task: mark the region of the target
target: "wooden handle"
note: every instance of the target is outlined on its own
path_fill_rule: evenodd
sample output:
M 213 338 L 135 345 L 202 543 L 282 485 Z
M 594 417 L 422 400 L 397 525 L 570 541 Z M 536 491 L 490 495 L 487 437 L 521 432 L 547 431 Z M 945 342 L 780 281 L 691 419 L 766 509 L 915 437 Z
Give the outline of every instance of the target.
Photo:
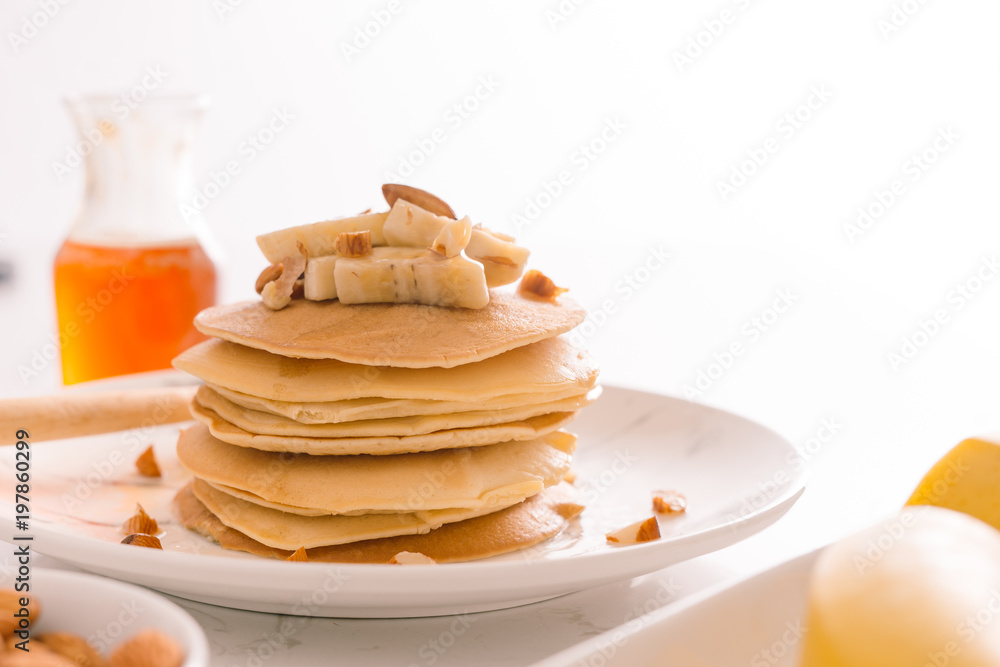
M 120 431 L 132 428 L 158 425 L 191 420 L 189 405 L 198 387 L 184 386 L 127 391 L 83 393 L 70 393 L 46 396 L 0 400 L 0 445 L 15 444 L 17 430 L 26 430 L 30 435 L 30 442 L 34 442 Z

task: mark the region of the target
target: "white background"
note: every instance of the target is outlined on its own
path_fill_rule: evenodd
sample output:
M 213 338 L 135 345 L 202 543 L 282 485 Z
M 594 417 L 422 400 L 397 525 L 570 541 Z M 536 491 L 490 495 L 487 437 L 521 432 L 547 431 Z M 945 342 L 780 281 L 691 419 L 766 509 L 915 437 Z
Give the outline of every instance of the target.
M 228 12 L 210 2 L 68 2 L 26 43 L 12 48 L 9 32 L 20 33 L 41 4 L 18 0 L 0 7 L 0 204 L 0 256 L 16 262 L 16 280 L 0 286 L 4 321 L 0 389 L 5 396 L 44 393 L 58 383 L 55 363 L 25 382 L 17 374 L 54 330 L 50 263 L 82 197 L 82 169 L 59 181 L 52 168 L 77 140 L 60 98 L 73 91 L 127 95 L 151 65 L 169 73 L 157 93 L 206 92 L 213 99 L 196 147 L 196 183 L 202 187 L 280 107 L 295 118 L 204 211 L 222 248 L 223 301 L 247 297 L 264 262 L 253 241 L 260 232 L 355 212 L 380 203 L 379 185 L 438 127 L 446 134 L 406 182 L 426 188 L 486 225 L 515 234 L 534 251 L 532 261 L 596 313 L 610 299 L 616 311 L 586 341 L 603 366 L 605 382 L 682 395 L 704 370 L 718 376 L 696 399 L 750 416 L 800 444 L 816 434 L 824 418 L 842 425 L 812 461 L 814 478 L 805 499 L 759 549 L 778 560 L 802 544 L 823 542 L 900 505 L 929 463 L 964 436 L 1000 428 L 1000 280 L 992 274 L 960 309 L 953 290 L 971 280 L 1000 247 L 996 196 L 1000 64 L 996 36 L 1000 5 L 982 0 L 800 2 L 779 0 L 661 3 L 588 0 L 559 15 L 559 2 L 406 2 L 357 54 L 343 51 L 389 2 L 243 2 Z M 894 368 L 888 356 L 940 308 L 948 319 L 912 358 Z M 865 230 L 851 238 L 845 230 L 897 178 L 906 190 Z M 562 169 L 573 182 L 526 226 L 514 221 Z M 765 144 L 776 149 L 725 201 L 718 186 Z M 573 157 L 611 121 L 624 128 L 584 170 Z M 795 305 L 754 338 L 746 333 L 784 289 Z M 460 123 L 450 122 L 452 106 L 474 95 L 483 76 L 499 84 Z M 659 271 L 639 271 L 655 248 L 671 255 Z M 744 348 L 727 370 L 711 366 L 736 341 Z M 928 149 L 934 162 L 914 176 L 912 159 Z M 931 148 L 940 131 L 956 136 L 942 153 Z M 637 291 L 621 287 L 626 276 L 646 279 Z M 802 120 L 792 133 L 785 116 L 797 110 Z

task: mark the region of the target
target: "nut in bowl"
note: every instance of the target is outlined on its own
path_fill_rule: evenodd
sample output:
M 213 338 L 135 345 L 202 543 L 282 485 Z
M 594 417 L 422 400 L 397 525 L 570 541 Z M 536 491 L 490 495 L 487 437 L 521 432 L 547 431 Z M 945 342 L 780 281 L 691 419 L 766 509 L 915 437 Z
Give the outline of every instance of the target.
M 208 644 L 201 627 L 180 607 L 150 591 L 136 586 L 92 575 L 68 571 L 35 568 L 31 571 L 28 591 L 17 592 L 16 605 L 22 597 L 30 600 L 29 613 L 33 616 L 27 629 L 20 629 L 18 634 L 9 635 L 8 630 L 18 629 L 4 626 L 5 644 L 0 651 L 0 665 L 109 665 L 116 667 L 154 666 L 159 667 L 202 667 L 208 664 Z M 13 591 L 13 581 L 6 580 L 1 583 L 5 594 L 2 600 L 7 603 L 6 592 Z M 18 611 L 4 608 L 2 614 L 11 616 Z M 46 662 L 37 662 L 44 657 L 51 659 Z

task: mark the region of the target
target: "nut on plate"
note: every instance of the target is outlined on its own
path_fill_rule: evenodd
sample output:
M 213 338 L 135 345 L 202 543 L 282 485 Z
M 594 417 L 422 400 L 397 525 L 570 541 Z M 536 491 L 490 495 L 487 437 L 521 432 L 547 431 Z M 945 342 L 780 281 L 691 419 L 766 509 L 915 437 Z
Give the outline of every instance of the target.
M 135 460 L 136 468 L 141 475 L 148 477 L 161 477 L 162 473 L 156 460 L 152 444 Z
M 140 533 L 134 533 L 125 537 L 121 542 L 123 544 L 158 549 L 163 549 L 159 539 L 152 535 Z
M 666 491 L 654 491 L 652 503 L 654 512 L 658 514 L 668 514 L 685 513 L 687 506 L 687 501 L 684 495 L 676 491 L 670 490 Z
M 143 534 L 152 536 L 159 532 L 157 521 L 149 516 L 141 505 L 137 504 L 135 514 L 124 522 L 120 530 L 123 535 Z
M 623 545 L 631 545 L 655 540 L 661 537 L 658 523 L 655 516 L 650 518 L 640 521 L 605 535 L 608 543 Z

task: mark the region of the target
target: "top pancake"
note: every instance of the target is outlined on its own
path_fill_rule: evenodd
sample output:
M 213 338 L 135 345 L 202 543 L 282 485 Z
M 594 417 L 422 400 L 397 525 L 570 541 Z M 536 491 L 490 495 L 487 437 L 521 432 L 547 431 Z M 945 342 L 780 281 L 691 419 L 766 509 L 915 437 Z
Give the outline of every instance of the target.
M 196 328 L 204 334 L 288 357 L 337 360 L 357 364 L 408 368 L 453 367 L 483 360 L 515 348 L 553 337 L 570 330 L 583 321 L 586 312 L 574 301 L 564 296 L 553 302 L 530 300 L 507 292 L 491 291 L 489 304 L 483 309 L 450 308 L 413 304 L 343 304 L 338 301 L 317 302 L 298 299 L 282 310 L 272 311 L 259 300 L 207 308 L 197 315 L 194 321 Z

